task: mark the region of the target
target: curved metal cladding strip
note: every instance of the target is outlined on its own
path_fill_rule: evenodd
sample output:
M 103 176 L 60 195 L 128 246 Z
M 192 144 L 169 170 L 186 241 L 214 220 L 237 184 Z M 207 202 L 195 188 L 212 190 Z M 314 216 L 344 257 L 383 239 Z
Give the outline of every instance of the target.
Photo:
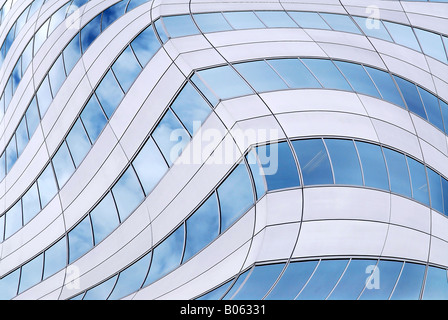
M 416 299 L 447 298 L 448 290 L 445 279 L 448 266 L 448 77 L 448 31 L 440 26 L 446 25 L 448 4 L 438 1 L 318 1 L 258 2 L 165 0 L 75 1 L 42 2 L 31 17 L 20 15 L 30 8 L 18 1 L 7 1 L 0 11 L 2 25 L 2 84 L 1 106 L 3 139 L 0 157 L 0 299 Z M 73 19 L 73 3 L 83 8 Z M 63 27 L 79 25 L 75 31 Z

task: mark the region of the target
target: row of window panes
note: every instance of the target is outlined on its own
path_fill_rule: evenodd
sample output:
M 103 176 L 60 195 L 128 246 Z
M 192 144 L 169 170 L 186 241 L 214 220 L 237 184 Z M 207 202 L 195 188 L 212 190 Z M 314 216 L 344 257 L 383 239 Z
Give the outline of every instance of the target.
M 321 185 L 341 185 L 364 186 L 392 192 L 413 199 L 448 216 L 448 180 L 420 162 L 404 154 L 391 149 L 367 142 L 344 139 L 329 138 L 297 139 L 292 141 L 293 153 L 287 142 L 278 143 L 256 147 L 255 151 L 258 156 L 258 162 L 267 173 L 264 174 L 268 190 L 274 190 L 300 186 Z M 299 160 L 300 175 L 294 160 L 294 155 Z
M 3 23 L 4 20 L 6 16 L 10 11 L 13 5 L 18 2 L 11 0 L 6 0 L 3 4 L 1 8 L 0 9 L 0 24 Z
M 93 35 L 89 33 L 94 28 L 89 27 L 89 32 L 83 31 L 75 36 L 60 54 L 43 80 L 4 151 L 0 157 L 0 181 L 8 173 L 22 152 L 38 125 L 41 119 L 68 75 L 87 47 L 82 48 L 83 39 L 89 39 L 89 45 L 98 34 Z M 0 99 L 0 106 L 8 106 L 20 80 L 32 58 L 32 39 L 19 59 L 7 84 L 4 93 Z M 130 10 L 143 1 L 140 0 L 124 0 L 105 10 L 97 16 L 104 19 L 104 25 L 108 20 L 110 24 L 119 14 L 125 14 L 124 7 Z M 130 84 L 129 80 L 138 68 L 136 64 L 129 65 L 135 69 L 124 68 L 123 62 L 115 67 L 120 74 L 116 77 L 121 77 L 123 90 L 127 90 Z M 67 15 L 72 12 L 68 11 L 72 7 L 77 5 L 73 3 L 68 3 L 53 15 L 44 26 L 51 27 L 53 21 L 60 23 L 65 16 L 61 14 L 67 11 Z M 120 91 L 115 91 L 106 95 L 103 88 L 101 92 L 109 117 L 113 108 L 114 99 L 119 99 Z M 135 50 L 139 50 L 140 59 L 143 63 L 148 59 L 146 51 L 142 39 L 139 43 L 135 42 Z M 88 120 L 92 131 L 99 130 L 98 126 L 103 125 L 103 119 L 97 114 L 96 122 Z M 145 45 L 154 47 L 158 46 L 158 42 L 154 40 Z M 92 22 L 88 23 L 93 25 L 98 21 Z M 135 58 L 129 61 L 134 62 Z M 83 4 L 78 1 L 78 5 Z M 88 45 L 84 41 L 84 46 Z M 88 0 L 79 0 L 85 2 Z M 113 102 L 104 100 L 112 100 Z
M 8 238 L 26 224 L 40 211 L 65 183 L 81 162 L 103 129 L 112 114 L 131 85 L 142 69 L 160 47 L 151 25 L 134 38 L 134 39 L 125 49 L 114 63 L 91 97 L 73 126 L 52 158 L 50 163 L 29 190 L 5 214 L 0 217 L 0 221 L 4 220 L 4 239 Z M 28 141 L 27 126 L 23 125 L 24 134 L 20 136 L 16 133 L 12 142 L 22 150 Z M 33 109 L 29 108 L 22 122 L 27 121 L 30 110 L 34 110 L 33 117 L 33 133 L 38 123 L 38 116 L 36 103 L 33 98 Z M 16 148 L 9 148 L 11 141 L 6 150 L 6 165 L 17 159 Z M 79 46 L 69 46 L 71 56 L 80 57 Z M 28 199 L 29 192 L 33 192 L 32 203 Z M 0 229 L 0 240 L 3 240 L 3 229 Z M 64 72 L 64 64 L 58 69 Z M 42 102 L 38 91 L 37 100 Z M 68 53 L 64 50 L 61 56 Z M 77 48 L 78 50 L 75 54 L 73 49 Z M 73 41 L 78 41 L 78 35 Z M 9 154 L 14 154 L 13 159 Z M 50 92 L 50 84 L 47 88 Z M 43 187 L 41 181 L 45 181 Z
M 365 35 L 396 43 L 426 54 L 444 63 L 448 63 L 447 55 L 448 49 L 448 36 L 397 23 L 362 17 L 328 13 L 289 11 L 241 11 L 239 12 L 221 12 L 193 14 L 194 21 L 189 15 L 165 16 L 155 23 L 158 32 L 163 41 L 167 41 L 169 37 L 176 37 L 199 34 L 199 28 L 203 33 L 222 31 L 264 28 L 280 28 L 284 27 L 291 28 L 310 28 L 339 31 Z
M 247 270 L 240 275 L 197 299 L 198 300 L 293 300 L 421 300 L 448 299 L 447 269 L 412 262 L 377 259 L 353 259 L 330 259 L 299 261 L 284 263 L 257 265 Z
M 219 101 L 244 95 L 253 94 L 253 89 L 258 92 L 262 92 L 300 88 L 324 88 L 351 91 L 380 98 L 404 108 L 428 121 L 448 136 L 448 104 L 428 91 L 405 79 L 381 70 L 355 63 L 314 58 L 281 58 L 237 63 L 233 64 L 234 69 L 228 65 L 211 68 L 199 71 L 194 75 L 192 80 L 203 92 L 212 105 L 217 105 Z

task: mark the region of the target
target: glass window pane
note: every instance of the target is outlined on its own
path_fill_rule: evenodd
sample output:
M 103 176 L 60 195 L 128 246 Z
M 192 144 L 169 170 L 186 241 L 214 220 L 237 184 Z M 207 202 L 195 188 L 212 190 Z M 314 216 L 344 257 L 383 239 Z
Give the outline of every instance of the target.
M 429 32 L 418 28 L 414 28 L 415 33 L 421 46 L 424 53 L 441 61 L 445 63 L 448 62 L 441 36 L 432 32 Z
M 412 83 L 399 77 L 395 76 L 394 77 L 400 89 L 407 104 L 409 110 L 427 120 L 427 116 L 426 114 L 416 86 Z
M 49 71 L 49 79 L 53 96 L 55 96 L 59 90 L 66 78 L 63 61 L 62 55 L 59 55 L 58 59 L 55 62 Z
M 104 31 L 108 26 L 125 13 L 125 8 L 127 4 L 128 0 L 122 0 L 103 11 L 102 15 L 101 24 L 101 30 Z
M 9 238 L 12 235 L 18 231 L 22 226 L 22 216 L 21 201 L 19 200 L 6 212 L 5 217 L 5 239 Z
M 20 272 L 20 267 L 4 277 L 0 279 L 0 300 L 9 300 L 16 296 L 17 294 L 19 282 Z
M 380 260 L 376 268 L 373 272 L 377 274 L 372 274 L 372 279 L 368 281 L 372 286 L 366 286 L 360 298 L 362 300 L 387 300 L 390 296 L 400 273 L 403 264 L 402 262 L 394 261 Z M 375 281 L 379 281 L 379 285 L 375 285 Z
M 24 225 L 28 223 L 40 210 L 40 203 L 38 191 L 37 187 L 37 183 L 34 183 L 23 196 L 22 199 L 23 221 Z
M 20 282 L 19 287 L 19 294 L 41 281 L 42 277 L 43 267 L 43 254 L 39 255 L 32 260 L 22 266 Z
M 300 27 L 305 28 L 327 29 L 331 29 L 328 25 L 322 18 L 318 13 L 310 12 L 289 12 L 290 16 L 297 22 Z
M 352 91 L 350 86 L 345 79 L 341 73 L 336 67 L 331 60 L 311 59 L 302 59 L 302 62 L 304 62 L 322 84 L 324 88 L 337 89 Z
M 114 186 L 112 189 L 112 191 L 118 210 L 121 222 L 125 220 L 134 209 L 140 204 L 144 197 L 143 191 L 141 187 L 137 177 L 131 165 L 125 172 Z
M 389 174 L 391 191 L 411 198 L 411 193 L 410 180 L 406 160 L 404 155 L 395 151 L 385 148 L 383 148 Z
M 227 99 L 245 95 L 253 93 L 248 85 L 244 81 L 231 67 L 227 66 L 218 67 L 204 70 L 197 73 L 200 78 L 205 84 L 218 98 L 223 99 Z
M 210 89 L 203 81 L 198 75 L 198 73 L 194 73 L 192 77 L 191 78 L 192 84 L 193 82 L 197 89 L 198 87 L 198 91 L 202 93 L 210 104 L 214 107 L 219 103 L 219 99 L 215 93 L 210 90 Z
M 330 159 L 334 173 L 335 183 L 338 184 L 359 185 L 363 185 L 362 175 L 358 157 L 354 144 L 352 140 L 328 139 L 324 139 L 325 143 L 328 149 Z
M 154 248 L 153 253 L 153 257 L 150 268 L 149 273 L 144 285 L 145 286 L 153 282 L 162 277 L 175 268 L 180 264 L 183 251 L 184 241 L 184 225 L 178 227 L 174 232 Z
M 251 85 L 257 92 L 273 91 L 276 90 L 286 89 L 287 87 L 285 83 L 265 61 L 255 61 L 251 62 L 239 63 L 234 65 L 237 70 Z
M 24 74 L 31 61 L 33 56 L 32 53 L 32 47 L 33 39 L 31 39 L 22 53 L 21 57 L 22 63 L 22 75 Z
M 101 16 L 102 14 L 100 13 L 81 29 L 80 34 L 82 52 L 85 52 L 90 45 L 97 37 L 101 32 Z
M 75 228 L 68 233 L 69 251 L 69 263 L 71 263 L 80 257 L 88 251 L 93 247 L 93 243 L 92 230 L 89 216 L 86 216 Z
M 153 30 L 153 28 L 151 25 L 143 31 L 131 42 L 131 46 L 140 64 L 144 67 L 160 47 L 160 43 L 157 38 Z
M 29 139 L 28 138 L 28 133 L 26 125 L 26 120 L 23 116 L 17 128 L 15 133 L 17 145 L 17 151 L 19 157 L 28 143 Z
M 360 34 L 360 32 L 358 28 L 354 23 L 349 16 L 339 14 L 321 13 L 320 15 L 322 16 L 325 21 L 329 24 L 332 29 L 338 31 L 356 33 Z
M 54 244 L 49 248 L 45 252 L 45 259 L 44 272 L 43 279 L 44 279 L 54 274 L 65 267 L 67 263 L 67 245 L 66 238 L 64 237 Z
M 392 41 L 392 39 L 389 34 L 387 30 L 385 28 L 381 20 L 372 18 L 367 18 L 363 17 L 353 16 L 353 18 L 361 29 L 366 35 L 370 37 L 374 37 L 388 41 Z
M 297 27 L 297 25 L 289 16 L 286 12 L 282 11 L 257 11 L 255 12 L 258 17 L 268 28 L 281 27 L 286 27 L 293 28 Z
M 326 299 L 329 294 L 341 276 L 347 265 L 348 261 L 346 260 L 322 260 L 317 267 L 311 278 L 297 298 L 299 300 L 321 300 Z
M 144 281 L 147 274 L 150 263 L 151 257 L 151 252 L 150 252 L 129 267 L 124 270 L 120 272 L 117 282 L 111 294 L 108 299 L 111 300 L 120 299 L 140 289 Z
M 66 139 L 66 141 L 76 167 L 78 167 L 81 162 L 91 147 L 88 137 L 84 129 L 82 124 L 79 118 L 75 123 L 75 124 L 70 131 Z
M 127 12 L 128 12 L 133 9 L 149 1 L 150 0 L 130 0 L 127 6 L 126 11 Z
M 48 77 L 49 76 L 46 76 L 38 89 L 36 95 L 40 114 L 43 118 L 43 116 L 53 100 L 49 84 Z
M 26 118 L 29 135 L 30 139 L 31 138 L 40 122 L 40 119 L 38 110 L 36 102 L 36 98 L 33 98 L 33 99 L 28 107 L 26 111 Z
M 232 30 L 232 28 L 222 15 L 222 13 L 203 13 L 199 14 L 194 14 L 193 17 L 202 32 L 206 33 L 211 32 Z
M 369 268 L 375 268 L 378 260 L 368 260 L 354 259 L 350 261 L 350 262 L 342 277 L 332 292 L 328 299 L 333 300 L 356 300 L 359 296 L 366 285 L 366 280 L 369 279 L 370 274 L 368 272 Z
M 428 118 L 428 121 L 437 127 L 443 132 L 444 132 L 444 125 L 443 123 L 441 111 L 437 97 L 425 90 L 419 87 L 418 86 L 418 90 L 422 99 Z
M 105 126 L 107 119 L 104 114 L 101 107 L 98 102 L 95 95 L 92 95 L 87 104 L 82 111 L 80 116 L 83 124 L 86 130 L 91 142 L 94 143 Z
M 427 168 L 427 172 L 429 184 L 430 192 L 431 206 L 433 209 L 438 211 L 442 213 L 444 209 L 442 192 L 441 179 L 440 175 L 439 175 L 429 168 Z
M 197 298 L 196 300 L 219 300 L 228 289 L 233 282 L 232 281 L 228 281 L 228 282 L 209 292 Z
M 20 82 L 22 74 L 21 65 L 21 59 L 19 58 L 13 70 L 11 75 L 12 81 L 12 87 L 13 95 L 15 92 L 17 87 Z
M 387 21 L 383 21 L 384 24 L 394 41 L 395 42 L 406 47 L 419 51 L 421 51 L 418 43 L 413 31 L 411 27 L 404 25 L 396 23 L 389 22 Z
M 134 160 L 132 164 L 142 184 L 146 196 L 150 193 L 160 180 L 165 173 L 167 171 L 168 167 L 165 161 L 157 147 L 152 139 L 149 139 Z
M 380 98 L 381 97 L 379 93 L 374 84 L 369 76 L 366 72 L 362 65 L 340 61 L 336 61 L 335 63 L 345 76 L 353 88 L 355 92 L 362 93 Z
M 69 74 L 73 68 L 80 58 L 81 57 L 80 38 L 80 33 L 77 33 L 76 35 L 64 49 L 62 54 L 63 54 L 64 63 L 67 74 Z
M 249 175 L 246 167 L 244 163 L 240 163 L 218 188 L 217 190 L 221 211 L 221 233 L 225 230 L 236 220 L 252 206 L 254 200 L 252 187 Z
M 5 159 L 6 155 L 5 157 L 5 152 L 3 152 L 0 157 L 0 181 L 1 179 L 2 181 L 5 176 L 6 166 Z
M 303 64 L 299 59 L 274 59 L 272 60 L 268 60 L 268 63 L 275 69 L 290 88 L 321 88 L 321 86 L 314 76 L 312 74 Z
M 155 141 L 160 149 L 168 164 L 171 166 L 181 153 L 183 149 L 188 143 L 190 140 L 190 136 L 177 118 L 170 109 L 168 110 L 161 120 L 154 131 L 152 135 Z
M 186 261 L 214 240 L 219 235 L 219 211 L 217 197 L 214 192 L 186 221 L 186 233 L 187 235 L 183 260 Z
M 225 12 L 223 13 L 227 21 L 231 24 L 234 29 L 240 29 L 261 28 L 265 28 L 264 24 L 260 21 L 254 13 L 249 11 L 245 12 L 241 11 L 242 12 Z
M 198 128 L 199 129 L 203 122 L 211 112 L 211 108 L 198 92 L 193 87 L 188 81 L 171 106 L 172 109 L 179 118 L 192 136 Z
M 243 282 L 244 284 L 244 280 L 245 280 L 252 269 L 253 268 L 251 268 L 244 272 L 245 273 L 240 274 L 236 280 L 232 281 L 232 286 L 228 292 L 226 293 L 224 297 L 221 298 L 224 300 L 228 300 L 232 298 L 232 297 L 235 293 L 240 287 Z
M 66 143 L 63 143 L 53 157 L 52 160 L 53 165 L 59 188 L 63 188 L 62 187 L 70 177 L 75 170 L 75 167 L 72 160 Z
M 113 289 L 117 279 L 117 276 L 115 276 L 111 278 L 92 288 L 88 290 L 85 294 L 83 298 L 83 300 L 106 300 L 110 294 L 112 290 Z
M 429 206 L 429 196 L 427 179 L 426 175 L 425 166 L 422 164 L 411 158 L 407 157 L 408 164 L 410 173 L 412 190 L 413 198 L 418 201 L 424 204 Z
M 267 293 L 277 279 L 284 267 L 284 264 L 271 264 L 269 265 L 255 266 L 242 287 L 232 299 L 235 300 L 261 300 Z
M 124 95 L 122 90 L 118 84 L 111 70 L 109 70 L 106 75 L 98 86 L 95 92 L 100 103 L 108 118 L 110 118 L 123 97 Z
M 448 285 L 447 270 L 445 269 L 434 267 L 428 267 L 422 299 L 425 300 L 448 300 Z
M 189 15 L 179 15 L 177 16 L 173 16 L 163 17 L 162 19 L 168 33 L 172 38 L 190 35 L 199 34 L 199 30 L 197 28 Z
M 365 69 L 369 74 L 375 83 L 382 96 L 383 99 L 390 102 L 398 105 L 405 108 L 404 102 L 397 87 L 390 74 L 386 72 L 373 68 L 365 66 Z
M 119 222 L 118 214 L 116 209 L 114 200 L 110 191 L 90 213 L 91 221 L 93 230 L 95 245 L 99 243 L 107 236 L 118 226 Z
M 112 66 L 112 69 L 122 89 L 127 92 L 132 84 L 139 74 L 142 68 L 141 68 L 129 45 L 120 55 L 117 59 Z
M 34 37 L 34 54 L 35 56 L 37 52 L 47 37 L 49 22 L 49 20 L 47 20 L 39 29 L 35 34 Z
M 154 22 L 154 25 L 157 33 L 160 38 L 160 41 L 162 41 L 162 43 L 166 43 L 168 40 L 168 36 L 167 36 L 165 28 L 162 22 L 162 19 L 159 19 Z
M 330 162 L 324 145 L 322 139 L 310 139 L 306 140 L 298 140 L 291 142 L 298 158 L 303 179 L 303 185 L 324 184 L 334 184 Z
M 70 1 L 64 5 L 57 10 L 50 18 L 48 33 L 49 36 L 54 30 L 55 30 L 57 26 L 65 20 L 67 10 L 70 5 L 71 1 Z
M 445 178 L 441 177 L 442 183 L 443 202 L 443 213 L 446 215 L 448 215 L 448 182 Z M 1 238 L 1 230 L 0 232 L 0 240 Z
M 264 195 L 267 190 L 266 189 L 266 184 L 265 182 L 263 168 L 262 168 L 260 160 L 259 160 L 255 150 L 251 150 L 246 156 L 247 163 L 248 163 L 251 174 L 255 184 L 257 199 L 259 199 Z
M 37 181 L 39 192 L 41 203 L 41 207 L 44 208 L 52 198 L 56 195 L 57 191 L 57 187 L 56 182 L 51 164 L 49 164 L 39 177 Z
M 272 190 L 293 187 L 299 186 L 300 182 L 297 167 L 290 148 L 288 142 L 281 142 L 257 147 L 256 150 L 258 158 L 263 169 L 263 174 L 266 180 L 268 190 Z
M 318 261 L 291 262 L 274 288 L 267 297 L 266 299 L 271 300 L 293 300 L 305 285 L 315 269 L 317 265 Z
M 405 262 L 402 272 L 395 288 L 391 297 L 391 300 L 415 300 L 419 299 L 421 289 L 424 277 L 425 270 L 425 266 L 423 265 Z
M 439 99 L 440 106 L 443 120 L 445 129 L 445 134 L 447 134 L 448 136 L 448 104 L 447 104 L 443 101 Z
M 4 238 L 5 222 L 5 214 L 4 214 L 0 216 L 0 242 L 3 242 Z
M 14 134 L 6 147 L 5 151 L 6 155 L 6 170 L 8 173 L 17 160 L 18 157 L 17 152 L 17 148 L 15 135 Z
M 389 190 L 389 185 L 387 171 L 383 154 L 380 146 L 358 141 L 355 142 L 360 159 L 363 172 L 364 181 L 365 185 L 369 187 L 378 188 L 384 190 Z

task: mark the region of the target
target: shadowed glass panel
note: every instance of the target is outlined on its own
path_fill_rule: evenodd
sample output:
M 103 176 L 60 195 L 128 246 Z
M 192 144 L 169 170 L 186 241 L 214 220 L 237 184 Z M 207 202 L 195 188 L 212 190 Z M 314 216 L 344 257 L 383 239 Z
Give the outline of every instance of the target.
M 321 300 L 326 299 L 346 268 L 348 260 L 322 260 L 317 267 L 311 278 L 297 298 L 299 300 Z
M 402 93 L 407 105 L 409 110 L 427 120 L 427 116 L 415 84 L 396 76 L 394 77 Z
M 336 67 L 331 60 L 309 59 L 301 59 L 308 67 L 322 84 L 324 88 L 345 90 L 352 91 L 352 89 L 345 79 L 341 73 Z
M 183 261 L 186 261 L 211 242 L 219 235 L 219 208 L 216 194 L 214 192 L 186 221 L 186 232 L 187 236 L 186 241 L 186 246 Z
M 288 87 L 285 83 L 265 61 L 252 61 L 254 62 L 249 62 L 234 64 L 234 66 L 237 70 L 251 85 L 257 92 L 271 91 L 276 90 L 286 89 Z
M 250 274 L 242 287 L 232 299 L 233 300 L 261 300 L 267 293 L 279 276 L 284 267 L 284 264 L 268 264 L 270 265 L 255 266 L 253 270 Z
M 113 289 L 117 279 L 117 276 L 115 276 L 90 289 L 86 292 L 83 298 L 83 300 L 106 300 L 110 294 L 112 290 Z
M 291 142 L 298 158 L 303 179 L 303 185 L 324 184 L 334 184 L 330 162 L 324 145 L 322 139 L 309 139 L 305 140 L 298 140 Z
M 133 264 L 124 270 L 120 272 L 117 282 L 111 294 L 108 299 L 113 300 L 120 299 L 138 290 L 142 285 L 144 281 L 147 274 L 150 263 L 152 253 L 150 252 Z
M 64 237 L 47 249 L 44 254 L 45 255 L 44 264 L 44 270 L 43 279 L 44 279 L 54 274 L 65 267 L 67 263 L 67 246 L 66 237 Z
M 302 289 L 312 274 L 316 267 L 318 260 L 314 261 L 293 262 L 289 263 L 287 267 L 279 281 L 274 288 L 266 298 L 268 300 L 293 300 Z
M 19 289 L 18 294 L 26 290 L 41 281 L 42 277 L 43 267 L 43 254 L 41 254 L 22 266 Z
M 203 13 L 199 14 L 193 14 L 194 19 L 202 32 L 207 33 L 211 32 L 224 31 L 232 30 L 232 28 L 222 15 L 222 13 Z
M 289 16 L 286 12 L 282 11 L 256 11 L 255 13 L 258 17 L 268 28 L 272 28 L 285 27 L 293 28 L 297 27 L 297 25 Z
M 362 300 L 387 300 L 390 296 L 400 274 L 403 263 L 398 261 L 394 261 L 380 260 L 376 268 L 372 273 L 369 282 L 370 286 L 367 285 L 359 299 Z
M 359 185 L 363 185 L 362 175 L 359 161 L 356 149 L 352 140 L 334 139 L 324 139 L 325 143 L 328 149 L 329 155 L 334 173 L 335 183 L 338 184 Z
M 314 76 L 312 74 L 303 64 L 299 59 L 275 59 L 267 61 L 278 73 L 287 84 L 291 88 L 321 88 L 321 86 Z
M 427 91 L 419 87 L 418 86 L 418 90 L 422 99 L 428 118 L 428 121 L 437 127 L 443 132 L 444 132 L 444 126 L 442 118 L 441 110 L 439 105 L 439 101 L 436 96 L 435 96 Z
M 447 270 L 445 269 L 434 267 L 428 267 L 422 299 L 425 300 L 448 300 L 448 285 Z
M 290 16 L 294 19 L 299 26 L 303 28 L 329 29 L 331 28 L 328 25 L 322 18 L 318 13 L 310 12 L 289 12 Z
M 166 29 L 169 35 L 174 38 L 183 36 L 199 34 L 199 30 L 197 28 L 189 15 L 179 15 L 175 16 L 171 16 L 163 17 L 162 19 Z
M 115 206 L 114 200 L 110 191 L 90 213 L 91 220 L 94 236 L 95 246 L 100 242 L 116 228 L 119 224 L 118 212 Z
M 340 61 L 336 61 L 335 63 L 345 76 L 353 88 L 355 92 L 362 93 L 380 98 L 381 97 L 379 93 L 374 84 L 369 76 L 366 72 L 362 65 L 345 62 Z
M 135 38 L 130 44 L 136 56 L 142 67 L 144 67 L 157 51 L 160 47 L 160 43 L 157 38 L 153 30 L 153 27 L 150 25 Z
M 351 19 L 350 16 L 338 14 L 323 13 L 319 14 L 322 16 L 325 21 L 329 24 L 332 29 L 338 31 L 355 33 L 359 34 L 361 33 L 358 28 L 355 24 Z
M 103 31 L 111 24 L 117 19 L 125 13 L 125 10 L 128 0 L 124 0 L 120 1 L 103 11 L 102 15 L 101 24 L 101 30 Z
M 221 233 L 225 230 L 244 213 L 246 212 L 253 203 L 253 190 L 249 175 L 245 163 L 240 163 L 217 189 L 221 211 Z
M 136 207 L 140 204 L 144 197 L 143 191 L 141 187 L 137 177 L 131 165 L 120 178 L 113 188 L 112 187 L 112 191 L 117 207 L 121 222 L 123 222 Z
M 71 263 L 77 259 L 88 251 L 93 247 L 93 238 L 91 224 L 89 216 L 86 216 L 75 228 L 68 233 L 69 251 L 69 263 Z
M 86 25 L 80 30 L 81 48 L 82 52 L 85 52 L 91 44 L 98 36 L 101 32 L 101 13 L 95 17 Z
M 296 164 L 292 153 L 288 143 L 285 142 L 278 143 L 255 147 L 261 165 L 263 169 L 263 174 L 266 180 L 268 190 L 272 190 L 293 187 L 300 186 L 300 181 Z
M 180 264 L 183 252 L 184 242 L 184 227 L 185 226 L 181 225 L 167 238 L 154 248 L 153 253 L 153 257 L 150 268 L 149 273 L 144 285 L 145 286 L 155 281 L 174 269 Z
M 390 102 L 398 105 L 405 109 L 405 104 L 395 83 L 389 73 L 373 68 L 365 66 L 365 69 L 369 74 L 375 83 L 376 87 L 377 87 L 381 94 L 383 99 Z
M 254 13 L 249 11 L 243 12 L 245 11 L 241 11 L 239 12 L 225 12 L 223 13 L 227 21 L 231 24 L 234 29 L 244 29 L 261 28 L 265 28 L 264 24 L 260 21 Z
M 404 155 L 395 151 L 385 148 L 383 148 L 384 153 L 388 169 L 390 181 L 390 185 L 391 191 L 411 198 L 411 190 L 409 174 L 407 165 L 406 160 Z
M 413 198 L 418 201 L 424 204 L 429 206 L 429 193 L 425 167 L 424 165 L 411 158 L 407 157 L 407 161 L 409 169 L 411 179 L 412 193 Z
M 384 190 L 389 190 L 388 176 L 385 162 L 381 147 L 377 145 L 372 144 L 358 141 L 355 141 L 356 146 L 360 159 L 363 172 L 364 182 L 365 186 L 377 188 Z
M 442 213 L 444 208 L 442 191 L 441 178 L 440 176 L 431 169 L 427 167 L 427 173 L 429 184 L 430 194 L 431 206 L 433 209 L 438 211 Z
M 425 271 L 425 267 L 424 265 L 405 262 L 402 272 L 390 299 L 393 300 L 415 300 L 419 299 L 420 294 L 423 282 Z

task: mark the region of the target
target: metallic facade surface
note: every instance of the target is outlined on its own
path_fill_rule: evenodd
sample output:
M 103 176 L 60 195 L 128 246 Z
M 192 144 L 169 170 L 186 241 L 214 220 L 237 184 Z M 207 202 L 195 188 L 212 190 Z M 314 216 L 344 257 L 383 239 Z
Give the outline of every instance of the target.
M 448 264 L 448 4 L 443 1 L 311 0 L 306 1 L 90 0 L 6 0 L 0 8 L 0 299 L 286 299 L 448 299 L 446 279 Z

